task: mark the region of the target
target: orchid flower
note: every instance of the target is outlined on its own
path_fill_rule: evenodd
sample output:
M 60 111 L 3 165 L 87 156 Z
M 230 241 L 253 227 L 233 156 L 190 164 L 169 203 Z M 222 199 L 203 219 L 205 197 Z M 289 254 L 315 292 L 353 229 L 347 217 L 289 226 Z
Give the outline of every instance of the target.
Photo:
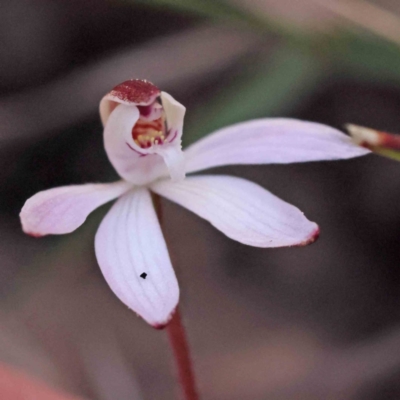
M 187 208 L 209 222 L 231 239 L 249 245 L 263 248 L 306 245 L 314 241 L 320 232 L 318 226 L 308 220 L 300 210 L 275 196 L 260 186 L 244 179 L 222 175 L 210 175 L 184 176 L 210 168 L 233 164 L 280 164 L 324 160 L 346 159 L 367 154 L 369 150 L 356 146 L 345 134 L 321 124 L 290 119 L 260 119 L 237 124 L 218 130 L 182 151 L 181 141 L 185 108 L 172 97 L 146 80 L 129 80 L 117 86 L 100 101 L 100 114 L 104 129 L 104 144 L 109 160 L 122 179 L 114 183 L 73 185 L 42 191 L 27 200 L 20 215 L 24 232 L 36 237 L 51 234 L 64 234 L 76 230 L 94 209 L 109 201 L 118 198 L 101 223 L 95 238 L 95 249 L 97 260 L 106 281 L 118 298 L 154 327 L 160 328 L 168 323 L 178 303 L 179 289 L 151 196 L 153 192 Z

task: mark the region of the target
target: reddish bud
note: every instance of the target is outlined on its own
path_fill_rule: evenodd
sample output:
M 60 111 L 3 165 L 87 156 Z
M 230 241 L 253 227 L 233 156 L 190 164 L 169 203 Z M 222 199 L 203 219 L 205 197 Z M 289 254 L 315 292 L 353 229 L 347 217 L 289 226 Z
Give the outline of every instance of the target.
M 354 141 L 361 146 L 365 147 L 374 151 L 376 148 L 380 148 L 392 150 L 400 150 L 400 135 L 393 134 L 373 129 L 350 124 L 349 123 L 346 127 Z

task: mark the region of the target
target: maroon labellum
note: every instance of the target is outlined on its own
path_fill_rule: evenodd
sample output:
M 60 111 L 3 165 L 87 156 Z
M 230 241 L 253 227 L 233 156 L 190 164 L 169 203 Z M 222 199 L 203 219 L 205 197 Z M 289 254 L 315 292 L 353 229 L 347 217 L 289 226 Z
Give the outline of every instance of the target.
M 141 106 L 145 106 L 149 105 L 154 102 L 156 98 L 160 95 L 160 90 L 154 85 L 150 82 L 146 80 L 133 79 L 124 82 L 118 85 L 112 89 L 110 93 L 105 97 L 107 97 L 115 101 L 118 101 L 125 104 L 133 104 Z
M 146 80 L 132 79 L 123 82 L 116 86 L 107 94 L 103 98 L 100 103 L 100 117 L 104 126 L 109 116 L 118 104 L 133 105 L 143 107 L 142 109 L 145 113 L 151 111 L 151 106 L 161 94 L 161 91 L 153 84 Z M 145 107 L 150 106 L 148 109 Z

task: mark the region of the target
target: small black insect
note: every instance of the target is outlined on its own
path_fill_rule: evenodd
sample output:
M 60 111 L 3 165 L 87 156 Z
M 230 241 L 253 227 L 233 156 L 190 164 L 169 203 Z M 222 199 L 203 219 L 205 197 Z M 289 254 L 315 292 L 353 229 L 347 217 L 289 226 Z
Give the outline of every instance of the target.
M 139 276 L 143 279 L 146 279 L 147 275 L 148 274 L 144 272 Z

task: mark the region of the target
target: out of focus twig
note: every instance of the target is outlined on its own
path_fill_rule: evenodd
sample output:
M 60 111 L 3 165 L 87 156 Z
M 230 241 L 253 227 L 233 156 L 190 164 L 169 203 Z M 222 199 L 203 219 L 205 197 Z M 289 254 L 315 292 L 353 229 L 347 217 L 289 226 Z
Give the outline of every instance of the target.
M 257 36 L 247 32 L 207 26 L 203 26 L 163 38 L 133 49 L 112 56 L 89 66 L 77 69 L 64 78 L 35 90 L 10 96 L 0 100 L 0 143 L 4 143 L 35 138 L 52 130 L 59 129 L 81 120 L 96 111 L 100 98 L 119 82 L 133 77 L 150 79 L 164 89 L 191 82 L 213 72 L 224 68 L 248 51 L 257 41 Z

